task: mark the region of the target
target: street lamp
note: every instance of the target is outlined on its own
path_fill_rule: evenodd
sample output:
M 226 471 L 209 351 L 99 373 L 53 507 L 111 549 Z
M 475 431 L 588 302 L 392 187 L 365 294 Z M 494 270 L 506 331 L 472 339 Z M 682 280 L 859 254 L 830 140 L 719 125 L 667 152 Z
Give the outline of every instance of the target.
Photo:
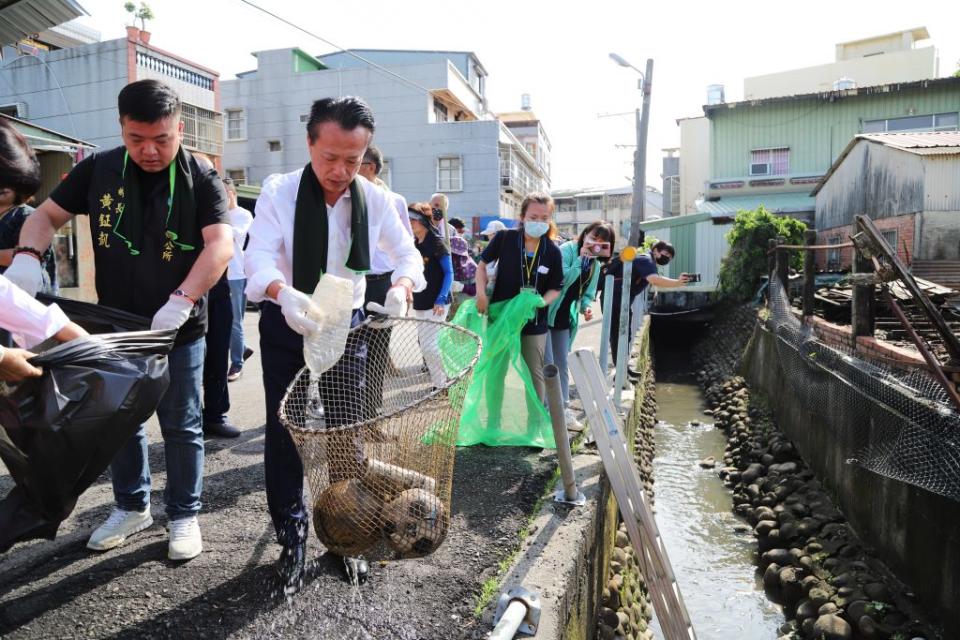
M 629 239 L 629 246 L 635 246 L 639 243 L 640 223 L 645 219 L 645 192 L 646 188 L 645 173 L 647 134 L 649 118 L 650 93 L 653 65 L 653 60 L 648 58 L 645 72 L 638 69 L 617 53 L 610 53 L 609 57 L 620 66 L 632 69 L 640 75 L 638 86 L 642 93 L 642 115 L 640 110 L 636 110 L 636 126 L 637 144 L 634 156 L 633 198 Z
M 612 60 L 622 67 L 630 68 L 636 71 L 641 77 L 641 83 L 644 77 L 644 73 L 634 66 L 621 56 L 616 53 L 611 52 L 609 56 Z M 642 83 L 639 88 L 643 89 L 642 88 Z

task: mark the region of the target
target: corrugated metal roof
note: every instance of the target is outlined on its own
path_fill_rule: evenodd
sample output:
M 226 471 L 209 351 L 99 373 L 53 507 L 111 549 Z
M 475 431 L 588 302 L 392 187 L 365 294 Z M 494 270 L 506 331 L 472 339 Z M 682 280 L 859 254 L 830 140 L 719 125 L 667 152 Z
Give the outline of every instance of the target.
M 26 37 L 30 37 L 34 34 L 49 28 L 88 14 L 76 0 L 18 0 L 0 8 L 0 45 L 11 45 Z
M 960 154 L 960 132 L 954 131 L 944 131 L 934 132 L 883 133 L 859 134 L 857 138 L 877 142 L 898 149 L 922 155 L 941 154 Z
M 27 140 L 34 149 L 41 150 L 63 150 L 67 148 L 73 149 L 82 147 L 89 148 L 96 148 L 96 145 L 84 141 L 32 123 L 5 115 L 0 113 L 0 118 L 9 121 Z
M 863 140 L 883 145 L 917 155 L 960 155 L 960 132 L 948 131 L 935 132 L 881 133 L 859 134 L 851 140 L 813 190 L 811 195 L 815 197 L 844 160 L 858 143 Z
M 717 201 L 703 201 L 697 202 L 698 212 L 709 213 L 714 217 L 723 217 L 735 215 L 739 210 L 753 210 L 762 204 L 768 210 L 775 213 L 794 213 L 814 211 L 815 207 L 815 198 L 803 193 L 779 193 L 775 194 L 759 194 L 724 197 Z

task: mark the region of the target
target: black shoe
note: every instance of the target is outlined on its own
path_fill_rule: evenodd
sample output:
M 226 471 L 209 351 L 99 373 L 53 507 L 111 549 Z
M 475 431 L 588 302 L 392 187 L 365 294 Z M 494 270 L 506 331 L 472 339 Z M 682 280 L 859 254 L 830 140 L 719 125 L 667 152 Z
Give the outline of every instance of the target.
M 361 557 L 354 557 L 344 556 L 343 559 L 346 576 L 348 581 L 355 586 L 366 582 L 369 571 L 369 566 L 366 560 Z
M 253 349 L 245 346 L 244 351 L 242 357 L 243 361 L 245 361 L 251 357 L 254 353 Z
M 224 422 L 222 423 L 208 423 L 204 424 L 203 429 L 204 435 L 209 437 L 228 438 L 235 438 L 239 436 L 241 431 L 228 422 Z
M 227 378 L 228 382 L 232 382 L 240 378 L 242 374 L 242 365 L 231 365 L 228 371 Z
M 277 565 L 277 571 L 283 585 L 285 593 L 290 594 L 297 592 L 302 588 L 305 571 L 306 543 L 301 542 L 290 546 L 285 546 L 282 550 Z

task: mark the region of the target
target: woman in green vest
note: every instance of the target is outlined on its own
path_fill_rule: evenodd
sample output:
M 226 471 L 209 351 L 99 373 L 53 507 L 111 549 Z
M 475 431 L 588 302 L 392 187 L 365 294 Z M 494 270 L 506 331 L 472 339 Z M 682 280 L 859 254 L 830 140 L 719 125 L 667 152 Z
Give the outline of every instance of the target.
M 595 298 L 602 264 L 608 260 L 616 240 L 614 227 L 609 223 L 604 221 L 594 221 L 581 232 L 576 241 L 568 241 L 561 246 L 564 281 L 561 293 L 550 305 L 548 311 L 549 338 L 546 345 L 545 363 L 558 366 L 564 405 L 569 403 L 569 388 L 567 356 L 576 334 L 580 314 L 588 321 L 592 319 L 591 304 Z M 575 414 L 567 407 L 566 414 L 568 423 L 578 425 Z

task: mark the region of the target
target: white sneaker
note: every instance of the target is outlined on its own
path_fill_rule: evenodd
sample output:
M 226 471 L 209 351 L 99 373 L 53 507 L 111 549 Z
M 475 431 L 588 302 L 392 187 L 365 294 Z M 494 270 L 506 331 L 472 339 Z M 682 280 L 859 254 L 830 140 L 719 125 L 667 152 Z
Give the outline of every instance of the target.
M 149 506 L 143 512 L 126 511 L 115 506 L 107 520 L 91 534 L 87 544 L 88 549 L 99 551 L 103 551 L 118 547 L 124 543 L 127 537 L 148 528 L 153 524 Z
M 189 560 L 199 555 L 202 551 L 202 540 L 198 520 L 196 516 L 189 517 L 171 521 L 168 525 L 169 535 L 168 558 L 172 560 Z
M 578 417 L 578 414 L 573 409 L 567 408 L 565 411 L 565 420 L 567 428 L 582 428 L 582 424 Z

